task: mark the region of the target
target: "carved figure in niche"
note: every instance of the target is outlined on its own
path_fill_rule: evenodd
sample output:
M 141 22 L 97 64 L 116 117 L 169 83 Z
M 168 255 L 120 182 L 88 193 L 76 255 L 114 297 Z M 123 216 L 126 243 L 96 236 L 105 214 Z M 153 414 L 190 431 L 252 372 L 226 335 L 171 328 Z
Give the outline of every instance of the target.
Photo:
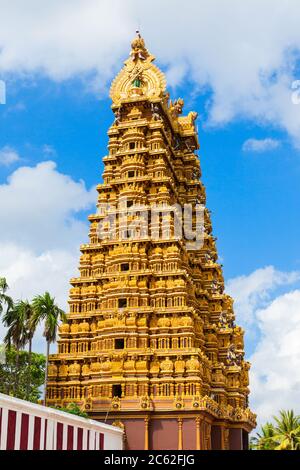
M 73 322 L 71 325 L 71 333 L 77 333 L 78 331 L 78 324 L 77 322 Z
M 59 368 L 59 376 L 66 376 L 68 373 L 68 367 L 65 362 L 66 361 L 63 361 Z
M 161 121 L 162 119 L 160 114 L 160 110 L 158 105 L 153 103 L 151 103 L 151 105 L 152 117 L 154 121 Z
M 76 362 L 70 364 L 69 367 L 69 375 L 79 375 L 80 373 L 81 368 L 77 361 L 74 361 Z
M 48 375 L 51 376 L 56 376 L 57 374 L 57 370 L 58 370 L 56 365 L 54 364 L 56 363 L 49 363 L 48 370 Z
M 226 328 L 228 326 L 228 322 L 227 313 L 226 311 L 222 311 L 220 314 L 219 319 L 219 326 L 222 328 Z
M 70 327 L 68 323 L 62 323 L 59 327 L 59 332 L 63 334 L 68 333 L 70 331 Z
M 158 374 L 160 370 L 160 364 L 156 356 L 150 364 L 150 373 L 153 374 Z
M 183 373 L 185 369 L 185 362 L 182 358 L 182 356 L 178 356 L 175 362 L 175 372 L 178 373 Z
M 173 363 L 168 356 L 167 356 L 165 360 L 161 362 L 161 372 L 172 372 L 173 370 Z
M 90 367 L 88 363 L 84 363 L 82 367 L 82 375 L 89 375 L 91 371 L 90 372 Z
M 231 344 L 228 349 L 227 356 L 227 363 L 230 365 L 240 365 L 242 361 L 243 357 L 242 353 L 237 352 L 235 348 L 234 344 Z
M 114 125 L 118 126 L 117 125 L 121 122 L 121 115 L 120 108 L 118 108 L 115 112 L 115 118 Z
M 198 371 L 200 367 L 200 364 L 197 358 L 193 356 L 192 355 L 190 359 L 186 361 L 186 367 L 187 371 Z

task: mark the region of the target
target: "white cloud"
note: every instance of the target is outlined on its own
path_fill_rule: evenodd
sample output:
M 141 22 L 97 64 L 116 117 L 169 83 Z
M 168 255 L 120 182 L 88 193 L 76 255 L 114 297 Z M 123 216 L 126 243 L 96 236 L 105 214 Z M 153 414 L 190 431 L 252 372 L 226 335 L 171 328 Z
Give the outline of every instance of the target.
M 40 163 L 35 167 L 19 167 L 9 178 L 7 184 L 0 185 L 0 195 L 1 205 L 0 209 L 1 229 L 0 240 L 7 243 L 13 240 L 17 245 L 32 249 L 39 253 L 46 251 L 73 246 L 78 247 L 78 241 L 82 241 L 87 238 L 86 224 L 77 218 L 76 214 L 90 207 L 96 201 L 95 190 L 87 191 L 83 182 L 75 182 L 72 178 L 57 171 L 55 162 L 50 161 Z
M 228 282 L 227 290 L 235 299 L 235 308 L 237 315 L 237 321 L 246 327 L 246 337 L 256 336 L 255 344 L 252 344 L 252 352 L 249 359 L 252 364 L 250 375 L 250 386 L 251 392 L 250 399 L 251 407 L 258 415 L 258 423 L 262 424 L 268 420 L 281 409 L 293 408 L 296 412 L 300 413 L 299 399 L 300 387 L 300 344 L 299 340 L 300 332 L 300 290 L 296 289 L 286 293 L 280 293 L 278 289 L 289 288 L 300 279 L 300 272 L 281 272 L 270 266 L 255 271 L 248 276 L 241 276 Z
M 270 138 L 260 139 L 251 138 L 247 140 L 244 143 L 242 148 L 244 152 L 256 152 L 260 153 L 273 150 L 278 148 L 281 144 L 278 140 Z
M 264 422 L 281 409 L 294 409 L 296 413 L 300 413 L 299 397 L 300 391 L 300 344 L 299 340 L 300 334 L 300 290 L 296 290 L 277 297 L 265 308 L 257 311 L 257 317 L 259 328 L 261 332 L 261 339 L 256 348 L 255 352 L 250 358 L 252 365 L 251 376 L 252 402 L 260 422 Z
M 70 277 L 77 275 L 78 257 L 79 253 L 67 249 L 45 251 L 38 255 L 33 248 L 33 250 L 26 249 L 14 243 L 1 244 L 1 254 L 0 269 L 1 275 L 5 275 L 9 283 L 10 289 L 10 293 L 14 298 L 31 299 L 37 294 L 41 294 L 48 290 L 55 295 L 57 302 L 66 309 L 67 303 L 66 290 L 68 286 Z
M 76 276 L 79 258 L 79 245 L 88 239 L 88 224 L 81 221 L 79 217 L 80 211 L 88 209 L 92 212 L 96 199 L 96 192 L 94 188 L 87 190 L 83 182 L 76 182 L 70 177 L 59 172 L 54 162 L 49 161 L 38 164 L 34 167 L 20 167 L 9 178 L 7 184 L 0 185 L 0 218 L 1 222 L 0 239 L 1 252 L 0 261 L 0 276 L 6 276 L 10 289 L 9 293 L 16 299 L 20 298 L 31 300 L 34 295 L 41 294 L 48 290 L 54 296 L 61 307 L 66 309 L 70 277 Z M 44 344 L 40 331 L 36 338 L 36 347 L 43 351 Z M 2 327 L 0 338 L 4 335 Z
M 0 149 L 0 165 L 7 166 L 9 166 L 14 163 L 20 160 L 20 158 L 16 150 L 9 146 L 5 146 Z
M 143 2 L 136 0 L 108 0 L 77 0 L 69 3 L 56 0 L 42 5 L 36 0 L 7 2 L 0 0 L 2 24 L 0 34 L 0 72 L 34 73 L 41 72 L 56 80 L 61 80 L 80 75 L 89 76 L 94 72 L 97 76 L 98 90 L 113 76 L 128 53 L 129 43 L 139 23 L 150 50 L 165 64 L 172 85 L 177 85 L 185 79 L 199 90 L 203 87 L 212 89 L 209 112 L 209 122 L 214 125 L 227 123 L 238 116 L 277 126 L 286 130 L 294 140 L 296 145 L 300 145 L 300 119 L 299 106 L 292 103 L 292 82 L 299 77 L 294 76 L 300 49 L 300 12 L 298 0 L 253 0 L 246 2 L 235 0 L 188 0 L 182 9 L 182 2 L 174 0 Z
M 258 308 L 270 302 L 272 295 L 279 287 L 290 285 L 300 280 L 300 273 L 296 271 L 292 272 L 284 272 L 277 270 L 272 266 L 268 266 L 264 268 L 258 269 L 247 276 L 245 275 L 230 279 L 227 283 L 227 291 L 235 299 L 235 308 L 239 321 L 246 325 L 255 322 L 255 313 Z
M 76 276 L 78 273 L 77 269 L 78 265 L 79 251 L 66 248 L 59 250 L 52 250 L 43 252 L 39 255 L 34 249 L 30 250 L 14 243 L 2 243 L 1 244 L 0 275 L 6 277 L 10 287 L 9 294 L 15 299 L 31 300 L 36 295 L 42 294 L 48 291 L 54 296 L 58 305 L 63 309 L 67 309 L 68 291 L 70 286 L 69 283 L 70 278 Z M 42 328 L 38 328 L 34 338 L 33 349 L 39 352 L 45 352 L 45 342 L 42 336 Z M 0 323 L 0 343 L 5 334 L 5 328 Z M 55 352 L 56 345 L 51 349 Z

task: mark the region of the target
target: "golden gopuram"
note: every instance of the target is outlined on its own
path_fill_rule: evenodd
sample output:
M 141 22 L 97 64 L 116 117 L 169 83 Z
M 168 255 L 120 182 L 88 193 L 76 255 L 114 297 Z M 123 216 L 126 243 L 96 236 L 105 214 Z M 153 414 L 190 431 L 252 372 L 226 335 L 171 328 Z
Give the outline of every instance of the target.
M 63 406 L 75 402 L 94 419 L 121 426 L 124 430 L 125 449 L 173 450 L 248 449 L 248 433 L 255 427 L 255 416 L 248 407 L 249 384 L 248 375 L 250 364 L 244 360 L 243 330 L 235 324 L 232 298 L 224 293 L 224 282 L 221 266 L 217 261 L 218 256 L 203 184 L 197 151 L 199 147 L 196 124 L 197 113 L 191 112 L 183 116 L 183 99 L 171 100 L 167 91 L 165 75 L 153 64 L 154 56 L 149 53 L 139 32 L 131 45 L 131 52 L 122 69 L 112 83 L 110 94 L 115 119 L 109 130 L 108 155 L 104 157 L 103 181 L 97 188 L 99 194 L 96 213 L 90 216 L 89 243 L 81 245 L 80 276 L 71 279 L 68 321 L 59 327 L 58 353 L 51 356 L 48 371 L 47 405 Z

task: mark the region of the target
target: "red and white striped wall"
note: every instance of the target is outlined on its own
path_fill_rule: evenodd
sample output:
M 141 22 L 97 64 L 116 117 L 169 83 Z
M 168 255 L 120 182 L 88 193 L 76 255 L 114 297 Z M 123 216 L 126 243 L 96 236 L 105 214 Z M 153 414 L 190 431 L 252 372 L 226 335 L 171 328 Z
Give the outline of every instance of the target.
M 123 446 L 123 431 L 119 428 L 92 420 L 83 418 L 60 411 L 14 398 L 0 393 L 0 450 L 112 450 L 121 450 Z

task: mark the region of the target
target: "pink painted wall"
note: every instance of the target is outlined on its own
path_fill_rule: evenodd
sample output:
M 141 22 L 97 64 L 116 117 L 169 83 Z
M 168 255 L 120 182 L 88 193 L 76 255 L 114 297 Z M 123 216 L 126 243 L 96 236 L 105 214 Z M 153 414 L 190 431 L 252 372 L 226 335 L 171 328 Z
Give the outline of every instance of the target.
M 144 450 L 144 441 L 145 425 L 143 417 L 142 419 L 129 419 L 131 420 L 122 419 L 123 424 L 124 422 L 126 433 L 126 441 L 125 445 L 127 450 Z
M 212 450 L 221 450 L 221 430 L 220 426 L 212 426 L 211 431 L 211 440 Z
M 243 449 L 242 438 L 242 429 L 233 429 L 235 428 L 231 429 L 230 428 L 229 439 L 230 450 L 241 450 Z
M 192 419 L 183 419 L 183 449 L 186 450 L 196 450 L 196 423 L 195 419 L 190 418 Z
M 149 436 L 149 448 L 155 450 L 178 450 L 178 424 L 177 419 L 168 418 L 170 419 L 155 420 L 157 419 L 152 419 L 150 423 Z

